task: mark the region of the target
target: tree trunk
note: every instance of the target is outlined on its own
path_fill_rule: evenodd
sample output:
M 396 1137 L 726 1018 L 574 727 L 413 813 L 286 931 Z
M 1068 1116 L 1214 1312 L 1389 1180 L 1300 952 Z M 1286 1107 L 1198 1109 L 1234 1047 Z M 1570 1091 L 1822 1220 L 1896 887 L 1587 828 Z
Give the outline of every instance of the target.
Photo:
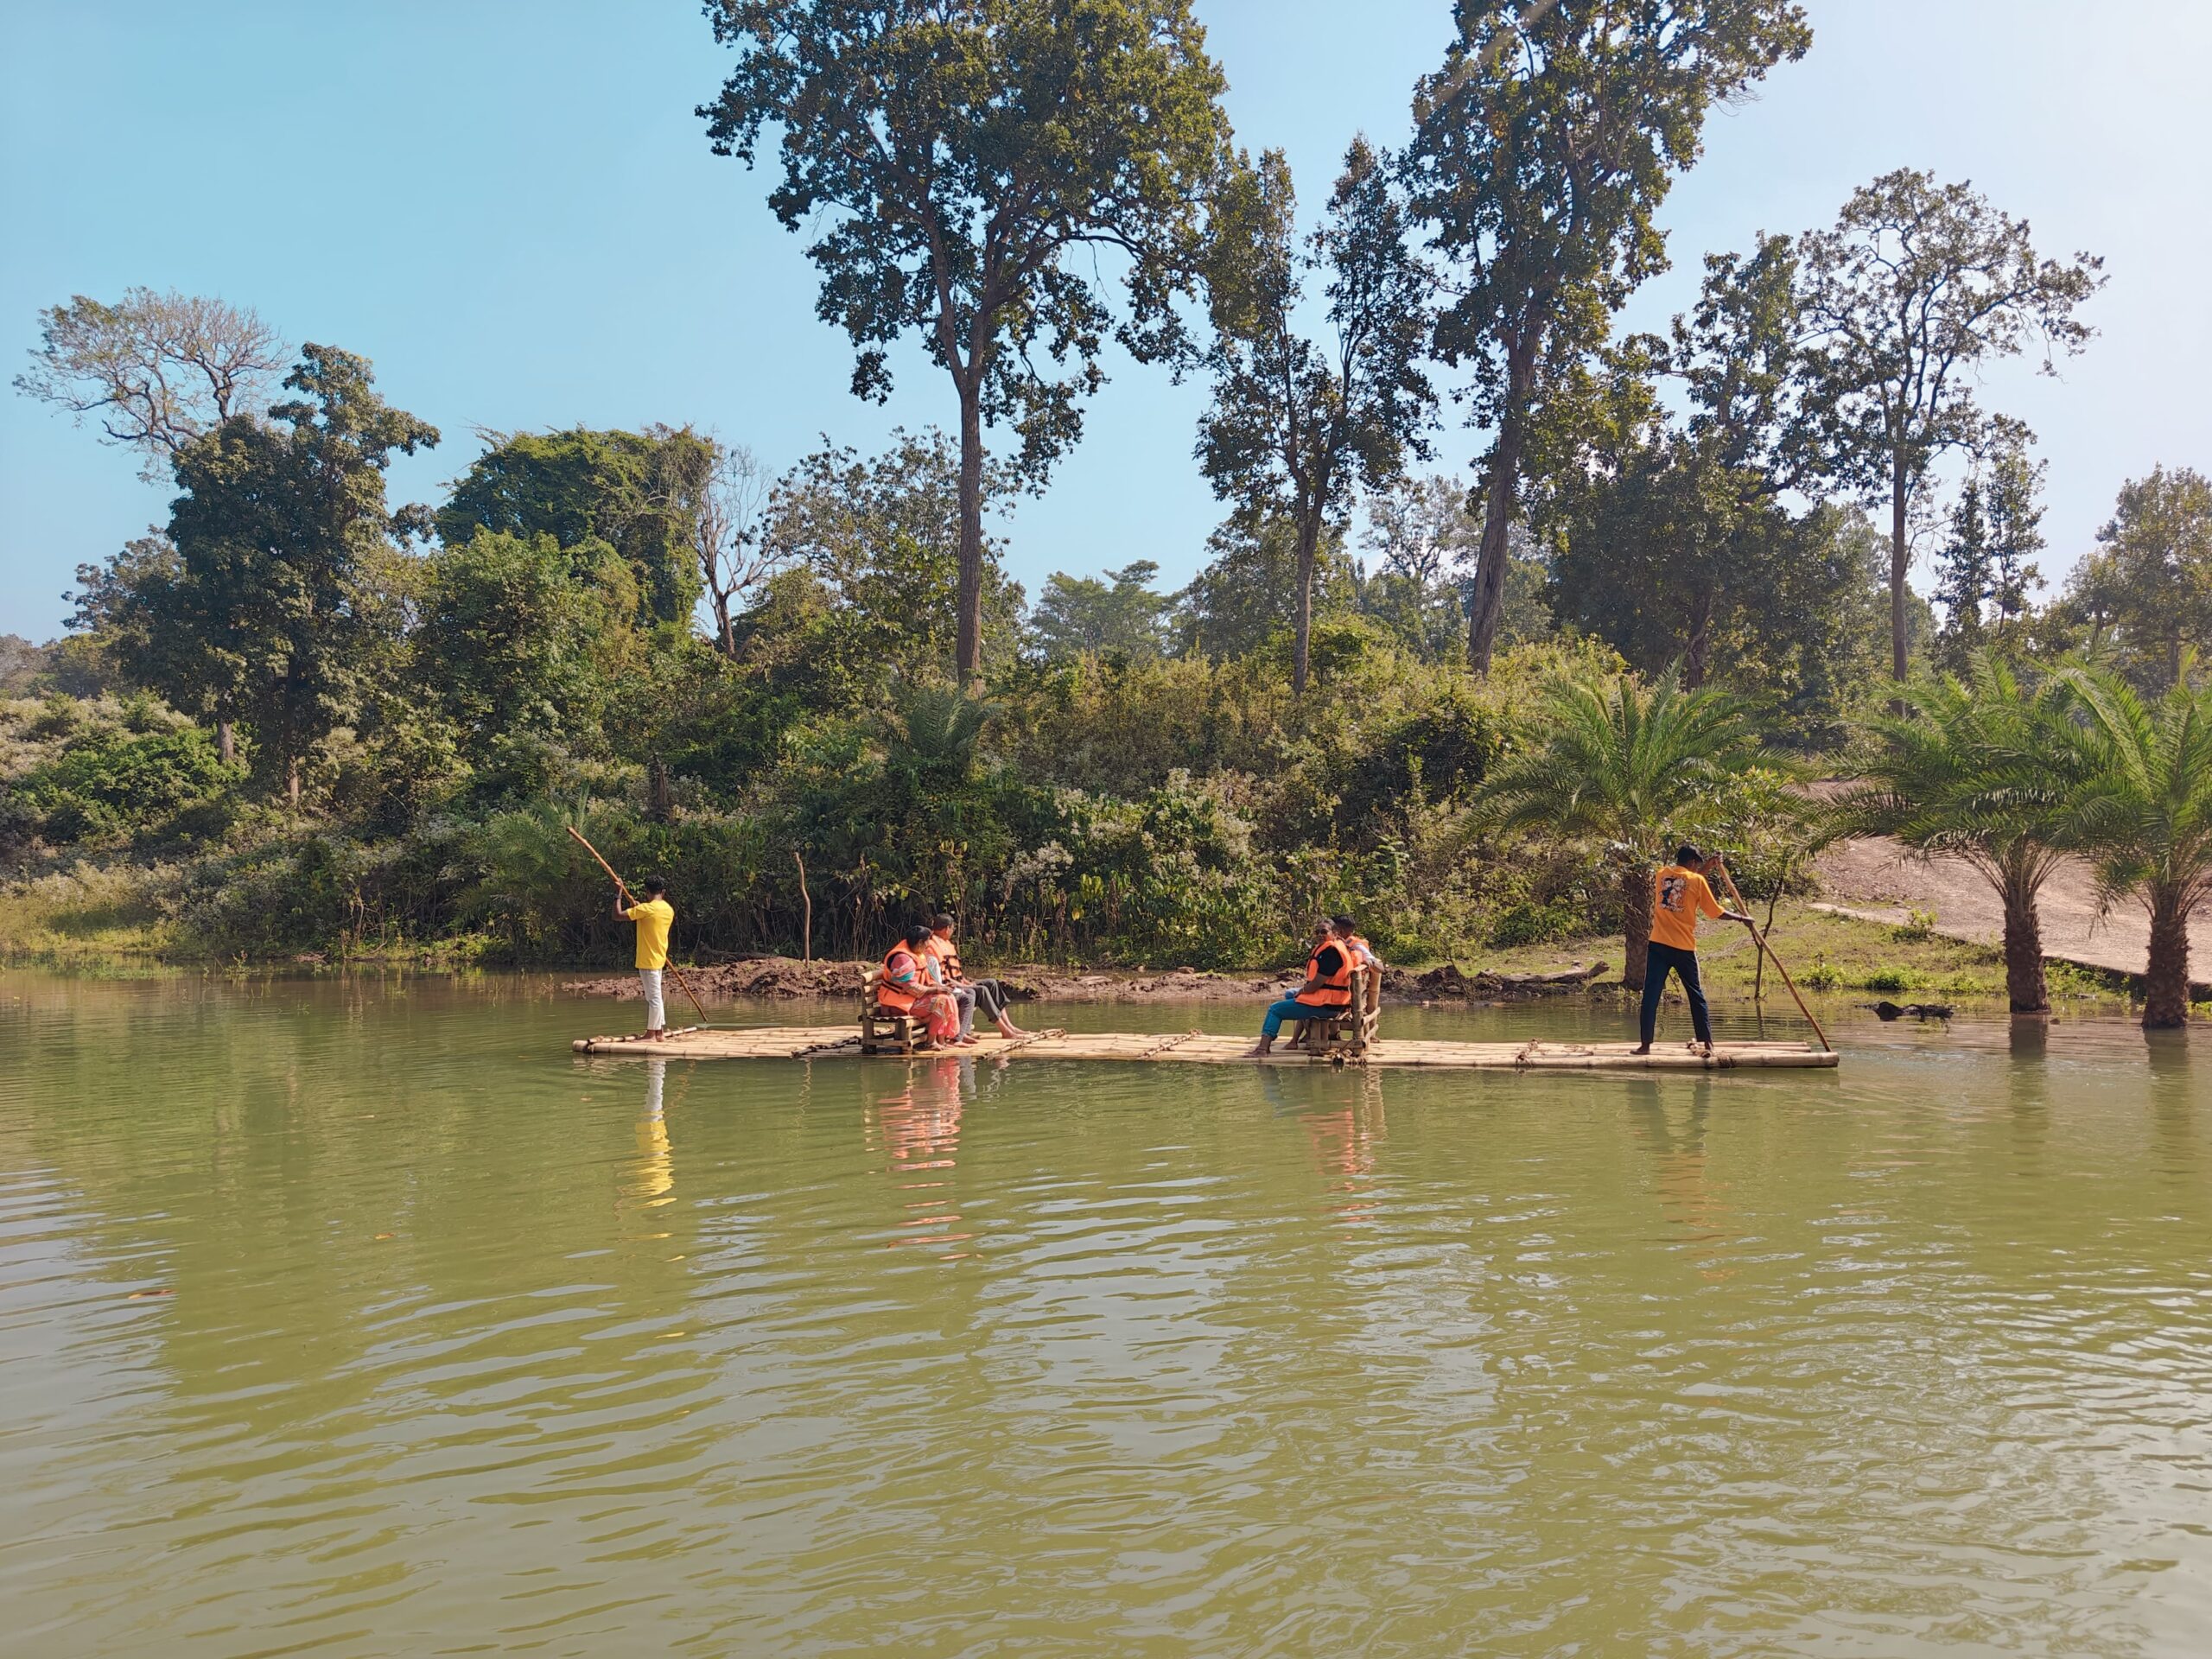
M 1694 690 L 1703 686 L 1709 674 L 1710 665 L 1712 621 L 1715 598 L 1709 582 L 1700 587 L 1693 603 L 1688 639 L 1683 657 L 1682 684 L 1685 690 Z
M 983 452 L 980 405 L 980 376 L 972 376 L 961 382 L 957 627 L 957 669 L 963 687 L 972 693 L 982 690 L 981 609 L 982 568 L 982 486 Z
M 1302 697 L 1306 688 L 1309 672 L 1313 584 L 1319 526 L 1319 512 L 1308 514 L 1299 527 L 1296 550 L 1298 590 L 1294 631 L 1293 675 L 1293 695 Z
M 219 763 L 226 768 L 233 766 L 236 761 L 236 747 L 234 725 L 227 719 L 217 721 L 216 732 Z
M 1908 524 L 1908 497 L 1903 454 L 1892 454 L 1892 518 L 1891 570 L 1891 616 L 1893 680 L 1903 683 L 1908 677 L 1909 642 L 1906 601 L 1909 558 Z
M 1622 982 L 1628 990 L 1641 991 L 1644 984 L 1652 921 L 1653 890 L 1651 872 L 1638 864 L 1624 871 L 1622 876 L 1622 894 L 1624 913 L 1624 960 Z
M 2044 957 L 2041 950 L 2039 918 L 2035 893 L 2008 888 L 1999 892 L 2003 905 L 2003 945 L 2010 1010 L 2015 1014 L 2045 1014 L 2049 1008 Z
M 1541 327 L 1531 326 L 1509 361 L 1509 391 L 1485 484 L 1485 514 L 1470 608 L 1468 658 L 1474 673 L 1485 676 L 1491 664 L 1502 616 L 1503 588 L 1510 558 L 1509 536 L 1517 491 L 1519 464 L 1526 438 L 1528 396 L 1534 381 L 1534 366 Z
M 287 793 L 291 813 L 296 818 L 299 811 L 302 791 L 301 763 L 296 755 L 287 760 Z
M 2151 898 L 2151 926 L 2145 980 L 2146 994 L 2142 1024 L 2145 1030 L 2181 1027 L 2188 1023 L 2190 1009 L 2188 915 L 2171 894 L 2154 893 Z

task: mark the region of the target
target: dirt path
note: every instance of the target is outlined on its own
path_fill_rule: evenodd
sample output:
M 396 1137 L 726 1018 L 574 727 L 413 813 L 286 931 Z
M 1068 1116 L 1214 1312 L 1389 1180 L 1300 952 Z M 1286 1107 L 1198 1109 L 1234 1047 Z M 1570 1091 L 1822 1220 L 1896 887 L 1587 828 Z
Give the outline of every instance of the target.
M 1933 912 L 1936 932 L 1992 946 L 2002 940 L 2002 909 L 1988 883 L 1962 860 L 1947 855 L 1923 861 L 1885 837 L 1843 842 L 1822 855 L 1816 865 L 1826 899 L 1840 912 L 1874 921 L 1901 923 L 1910 909 Z M 2044 887 L 2039 904 L 2043 948 L 2047 958 L 2139 976 L 2147 965 L 2148 918 L 2139 905 L 2125 901 L 2101 918 L 2088 868 L 2071 861 Z M 2212 917 L 2199 913 L 2191 931 L 2191 978 L 2202 984 L 2212 971 Z

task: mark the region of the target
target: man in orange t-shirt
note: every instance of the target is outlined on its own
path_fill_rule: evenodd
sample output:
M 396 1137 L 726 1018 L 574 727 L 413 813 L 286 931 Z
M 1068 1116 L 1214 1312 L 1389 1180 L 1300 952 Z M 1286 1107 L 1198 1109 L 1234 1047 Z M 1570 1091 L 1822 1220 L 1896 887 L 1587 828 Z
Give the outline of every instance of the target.
M 1751 924 L 1751 916 L 1725 909 L 1716 899 L 1702 873 L 1711 864 L 1717 867 L 1719 859 L 1707 861 L 1694 846 L 1685 843 L 1677 849 L 1674 862 L 1662 868 L 1654 877 L 1654 909 L 1641 1007 L 1639 1056 L 1650 1052 L 1660 1003 L 1669 973 L 1680 975 L 1689 1005 L 1697 1041 L 1709 1052 L 1713 1042 L 1708 1007 L 1702 990 L 1695 948 L 1698 916 Z

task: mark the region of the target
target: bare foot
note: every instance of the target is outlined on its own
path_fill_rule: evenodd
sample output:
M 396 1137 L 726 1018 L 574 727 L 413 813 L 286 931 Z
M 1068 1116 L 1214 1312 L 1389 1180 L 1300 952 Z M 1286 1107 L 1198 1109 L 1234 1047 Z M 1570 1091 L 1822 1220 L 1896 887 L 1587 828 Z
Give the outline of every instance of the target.
M 1240 1058 L 1267 1058 L 1270 1052 L 1269 1046 L 1261 1046 L 1244 1052 Z

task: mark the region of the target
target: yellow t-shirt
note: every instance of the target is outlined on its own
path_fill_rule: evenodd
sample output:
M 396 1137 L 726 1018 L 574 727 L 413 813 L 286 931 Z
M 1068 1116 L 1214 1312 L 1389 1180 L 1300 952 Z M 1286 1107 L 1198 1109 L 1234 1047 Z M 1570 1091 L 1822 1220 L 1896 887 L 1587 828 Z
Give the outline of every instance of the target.
M 640 970 L 664 969 L 668 960 L 668 942 L 674 915 L 673 907 L 664 899 L 654 899 L 626 909 L 624 915 L 637 925 L 635 966 Z
M 1654 907 L 1650 941 L 1683 950 L 1695 950 L 1698 914 L 1718 919 L 1726 914 L 1702 875 L 1671 863 L 1657 871 L 1654 880 Z

